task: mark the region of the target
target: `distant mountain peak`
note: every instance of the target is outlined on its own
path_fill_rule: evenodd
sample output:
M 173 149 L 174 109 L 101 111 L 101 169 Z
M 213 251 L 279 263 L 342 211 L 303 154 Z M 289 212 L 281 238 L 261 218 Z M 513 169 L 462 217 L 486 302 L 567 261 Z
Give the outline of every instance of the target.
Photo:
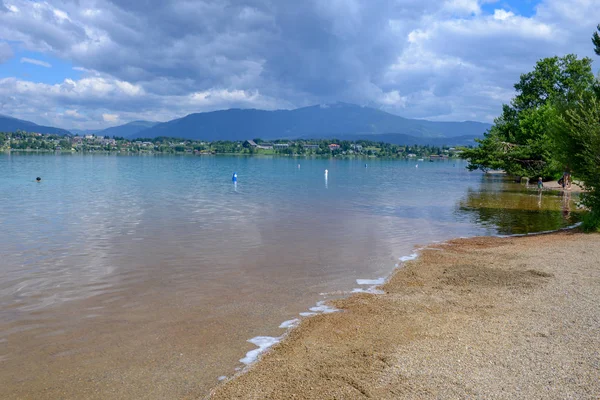
M 129 137 L 135 135 L 139 132 L 146 130 L 153 127 L 159 123 L 159 122 L 140 120 L 135 120 L 124 124 L 104 129 L 96 133 L 97 135 L 106 136 Z
M 63 135 L 71 133 L 66 130 L 54 127 L 46 126 L 42 126 L 30 121 L 21 120 L 10 116 L 0 115 L 0 132 L 14 132 L 20 130 L 28 132 L 33 132 L 47 134 L 54 134 Z
M 258 138 L 267 140 L 278 139 L 291 139 L 304 137 L 319 138 L 328 138 L 339 136 L 360 134 L 366 137 L 370 135 L 397 134 L 409 135 L 417 137 L 430 137 L 481 136 L 491 125 L 482 123 L 437 122 L 404 118 L 376 108 L 341 102 L 335 102 L 310 106 L 291 110 L 281 110 L 233 109 L 190 114 L 178 119 L 158 124 L 154 127 L 137 132 L 131 137 L 151 137 L 165 136 L 212 141 L 223 140 L 243 140 Z
M 313 106 L 311 107 L 316 107 L 324 109 L 331 108 L 363 108 L 363 106 L 351 103 L 342 102 L 340 101 L 335 101 L 337 102 L 324 103 Z

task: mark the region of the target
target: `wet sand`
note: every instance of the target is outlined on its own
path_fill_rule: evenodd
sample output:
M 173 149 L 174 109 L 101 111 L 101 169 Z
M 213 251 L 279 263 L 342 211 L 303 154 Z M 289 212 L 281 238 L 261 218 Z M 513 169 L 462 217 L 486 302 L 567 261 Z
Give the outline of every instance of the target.
M 458 398 L 597 399 L 600 395 L 600 235 L 564 232 L 530 237 L 459 239 L 425 249 L 416 261 L 408 262 L 381 287 L 385 295 L 359 294 L 331 303 L 342 312 L 309 318 L 244 373 L 219 385 L 211 393 L 212 399 L 347 399 Z
M 562 191 L 563 190 L 562 185 L 561 185 L 556 181 L 547 181 L 549 182 L 544 182 L 544 189 L 549 190 L 558 190 Z M 572 182 L 570 189 L 569 186 L 566 190 L 571 192 L 574 193 L 581 193 L 586 191 L 581 187 L 581 186 L 574 182 Z M 535 185 L 538 183 L 534 182 L 531 184 Z

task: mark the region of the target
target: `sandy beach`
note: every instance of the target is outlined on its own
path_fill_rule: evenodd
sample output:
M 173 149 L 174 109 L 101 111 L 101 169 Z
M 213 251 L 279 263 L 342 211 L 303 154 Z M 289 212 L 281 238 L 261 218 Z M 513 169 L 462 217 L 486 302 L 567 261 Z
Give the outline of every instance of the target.
M 562 191 L 563 190 L 562 185 L 559 184 L 558 181 L 550 181 L 542 183 L 544 184 L 544 189 L 549 190 L 558 190 Z M 586 191 L 578 184 L 574 182 L 573 182 L 570 187 L 565 190 L 575 193 L 581 193 Z M 537 182 L 533 182 L 530 184 L 535 185 L 536 183 Z
M 340 312 L 308 318 L 246 372 L 222 383 L 211 392 L 211 399 L 440 399 L 474 398 L 489 399 L 598 399 L 600 395 L 600 235 L 562 232 L 528 237 L 459 239 L 429 247 L 421 252 L 417 260 L 406 263 L 381 288 L 386 294 L 358 294 L 332 303 Z

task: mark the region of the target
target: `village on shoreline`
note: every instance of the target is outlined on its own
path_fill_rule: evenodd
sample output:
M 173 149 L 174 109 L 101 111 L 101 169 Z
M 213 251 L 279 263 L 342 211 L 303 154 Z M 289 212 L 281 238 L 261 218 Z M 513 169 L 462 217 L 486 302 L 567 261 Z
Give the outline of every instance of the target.
M 307 140 L 284 140 L 264 141 L 260 139 L 241 141 L 220 141 L 212 142 L 166 137 L 159 137 L 151 139 L 130 139 L 115 137 L 88 135 L 80 136 L 46 134 L 19 131 L 12 133 L 0 133 L 0 151 L 33 152 L 105 153 L 130 154 L 182 154 L 199 155 L 222 154 L 259 155 L 305 156 L 334 157 L 348 158 L 357 157 L 412 159 L 426 159 L 432 160 L 458 158 L 465 148 L 461 147 L 421 145 L 401 145 L 363 140 L 354 141 L 331 139 Z

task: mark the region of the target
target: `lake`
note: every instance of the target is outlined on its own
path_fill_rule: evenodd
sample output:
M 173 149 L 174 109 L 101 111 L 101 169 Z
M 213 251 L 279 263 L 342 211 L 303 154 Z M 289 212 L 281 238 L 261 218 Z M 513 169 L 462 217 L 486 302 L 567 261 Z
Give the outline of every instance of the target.
M 402 257 L 413 254 L 415 247 L 456 237 L 524 233 L 555 229 L 573 224 L 577 218 L 573 205 L 577 198 L 552 192 L 541 192 L 508 182 L 504 176 L 468 172 L 463 161 L 426 162 L 376 159 L 357 160 L 214 156 L 140 156 L 0 153 L 0 398 L 194 398 L 205 395 L 221 376 L 230 376 L 243 365 L 239 360 L 257 346 L 246 341 L 257 336 L 279 337 L 286 331 L 278 326 L 305 313 L 319 301 L 346 295 L 356 289 L 369 289 L 356 280 L 388 277 Z M 238 173 L 237 185 L 232 184 L 232 173 Z

